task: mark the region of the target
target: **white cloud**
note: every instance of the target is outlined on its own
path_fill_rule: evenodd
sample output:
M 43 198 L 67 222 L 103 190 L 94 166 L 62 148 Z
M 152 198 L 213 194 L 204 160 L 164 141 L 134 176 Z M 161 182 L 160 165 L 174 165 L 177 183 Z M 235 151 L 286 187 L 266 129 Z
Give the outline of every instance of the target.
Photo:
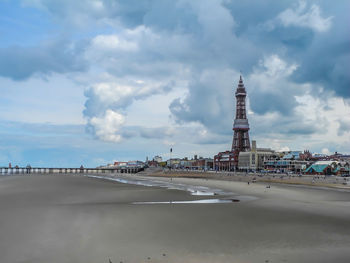
M 160 32 L 143 25 L 132 29 L 119 28 L 118 33 L 110 34 L 101 34 L 93 38 L 85 53 L 85 58 L 89 61 L 102 70 L 119 77 L 130 76 L 138 78 L 146 78 L 155 77 L 159 80 L 181 78 L 180 75 L 188 74 L 188 70 L 189 66 L 184 64 L 182 58 L 190 59 L 195 56 L 198 56 L 197 51 L 193 49 L 192 38 L 187 35 L 178 33 Z
M 100 117 L 94 117 L 89 120 L 89 124 L 92 125 L 95 131 L 95 135 L 100 139 L 104 141 L 116 142 L 120 142 L 122 138 L 123 137 L 119 134 L 121 126 L 125 123 L 125 119 L 123 115 L 117 112 L 111 111 L 113 110 L 108 109 L 103 117 L 99 118 Z
M 325 18 L 324 19 L 321 15 L 320 7 L 314 4 L 308 10 L 307 7 L 306 2 L 300 0 L 299 5 L 296 9 L 288 9 L 284 11 L 278 15 L 278 20 L 285 26 L 296 26 L 309 28 L 315 31 L 320 32 L 324 32 L 329 30 L 332 24 L 332 16 Z
M 164 140 L 163 139 L 163 144 L 167 146 L 174 146 L 175 144 L 175 142 L 174 141 Z
M 129 86 L 119 85 L 115 83 L 100 83 L 93 85 L 91 89 L 92 89 L 93 93 L 97 96 L 102 103 L 110 104 L 115 103 L 122 105 L 124 104 L 124 101 L 129 99 L 131 95 L 135 92 L 136 93 L 135 87 Z
M 160 82 L 150 82 L 139 80 L 132 81 L 121 80 L 121 82 L 126 82 L 126 84 L 119 84 L 116 82 L 105 82 L 97 83 L 85 91 L 85 95 L 87 98 L 85 105 L 84 115 L 87 120 L 89 126 L 94 128 L 88 130 L 98 138 L 107 141 L 120 142 L 123 136 L 126 138 L 138 136 L 145 138 L 169 137 L 173 133 L 170 127 L 163 127 L 168 124 L 169 115 L 159 114 L 156 115 L 151 112 L 159 111 L 160 112 L 168 110 L 167 105 L 162 103 L 168 92 L 168 86 Z M 123 130 L 119 129 L 127 118 L 130 112 L 131 117 L 130 126 Z M 141 100 L 140 107 L 136 107 L 137 112 L 135 112 L 135 101 Z M 153 95 L 157 95 L 160 101 L 149 99 Z M 144 101 L 151 101 L 151 104 L 143 104 Z M 157 116 L 163 119 L 151 120 Z M 107 126 L 104 129 L 103 125 Z
M 137 51 L 138 49 L 138 44 L 132 41 L 127 41 L 129 40 L 122 39 L 116 35 L 99 35 L 92 39 L 92 47 L 93 49 L 106 50 L 111 50 L 132 51 Z
M 294 63 L 287 63 L 286 61 L 276 54 L 272 54 L 264 57 L 254 69 L 252 73 L 246 79 L 246 84 L 248 88 L 248 96 L 251 100 L 249 102 L 253 111 L 261 114 L 262 113 L 277 111 L 281 113 L 286 113 L 293 109 L 295 105 L 295 99 L 293 95 L 302 94 L 309 89 L 308 84 L 296 84 L 290 81 L 289 78 L 298 67 L 298 65 Z M 265 99 L 269 99 L 270 103 L 266 103 Z
M 108 109 L 117 110 L 124 109 L 132 104 L 136 100 L 144 99 L 155 94 L 167 93 L 171 88 L 169 83 L 156 82 L 148 81 L 120 79 L 121 80 L 116 79 L 115 81 L 107 82 L 96 83 L 86 90 L 85 95 L 87 97 L 87 101 L 85 105 L 84 115 L 87 117 L 98 116 L 104 113 Z
M 296 70 L 298 66 L 294 64 L 289 65 L 277 55 L 273 54 L 274 55 L 267 56 L 262 60 L 260 61 L 260 65 L 264 67 L 267 70 L 263 73 L 268 77 L 278 77 L 280 78 L 289 76 Z
M 310 144 L 321 144 L 325 142 L 335 145 L 345 145 L 349 143 L 349 139 L 350 131 L 343 131 L 339 133 L 341 127 L 340 123 L 350 123 L 350 105 L 345 102 L 343 98 L 335 97 L 327 98 L 318 97 L 311 93 L 308 93 L 302 96 L 297 96 L 296 98 L 299 103 L 299 107 L 296 107 L 296 112 L 300 113 L 304 120 L 312 124 L 317 127 L 319 127 L 317 132 L 313 135 Z
M 290 149 L 288 146 L 284 146 L 280 148 L 276 151 L 282 152 L 286 152 L 291 150 Z
M 330 155 L 331 153 L 328 148 L 323 148 L 321 152 L 322 152 L 322 154 Z
M 316 146 L 315 138 L 319 138 L 319 140 L 329 140 L 327 133 L 327 129 L 329 125 L 328 119 L 333 117 L 322 109 L 326 102 L 314 97 L 312 91 L 314 87 L 310 83 L 302 84 L 293 83 L 289 78 L 297 68 L 297 64 L 288 63 L 276 54 L 264 57 L 252 74 L 246 77 L 246 84 L 248 92 L 249 105 L 255 113 L 249 116 L 252 133 L 263 147 L 270 147 L 277 150 L 287 150 L 287 148 L 295 150 L 311 149 L 310 145 Z M 336 133 L 337 124 L 335 124 L 334 128 Z M 327 113 L 327 117 L 323 116 Z

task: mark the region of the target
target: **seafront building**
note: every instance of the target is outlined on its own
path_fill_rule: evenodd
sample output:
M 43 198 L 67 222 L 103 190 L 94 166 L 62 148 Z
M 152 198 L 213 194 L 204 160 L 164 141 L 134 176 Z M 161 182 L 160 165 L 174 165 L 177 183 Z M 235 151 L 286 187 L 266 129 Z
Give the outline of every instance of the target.
M 112 164 L 103 165 L 98 167 L 98 168 L 105 169 L 103 168 L 114 169 L 125 169 L 123 168 L 131 169 L 135 168 L 139 169 L 143 169 L 145 167 L 145 163 L 141 161 L 137 160 L 132 160 L 134 161 L 126 161 L 128 162 L 122 161 L 116 161 Z
M 189 169 L 194 170 L 212 170 L 213 168 L 214 160 L 211 158 L 204 158 L 200 157 L 200 158 L 192 160 L 191 161 Z
M 349 163 L 345 162 L 346 163 L 332 160 L 328 160 L 324 161 L 318 161 L 309 166 L 305 171 L 305 174 L 316 175 L 348 175 L 349 173 Z
M 233 151 L 226 151 L 224 152 L 220 152 L 216 155 L 214 157 L 214 169 L 217 171 L 232 171 L 236 170 L 235 157 L 235 155 Z
M 277 155 L 274 151 L 269 148 L 257 148 L 256 146 L 256 142 L 254 139 L 252 142 L 252 147 L 250 151 L 246 151 L 242 152 L 239 153 L 238 164 L 238 168 L 239 170 L 250 171 L 259 171 L 264 169 L 266 160 L 267 160 Z
M 269 172 L 286 173 L 290 173 L 288 172 L 295 173 L 301 173 L 305 170 L 307 166 L 313 163 L 309 161 L 305 161 L 297 159 L 275 158 L 270 158 L 264 162 L 264 170 Z
M 162 162 L 163 161 L 161 156 L 156 155 L 153 159 L 153 161 L 157 162 L 158 163 Z
M 115 161 L 114 164 L 114 166 L 121 167 L 127 166 L 127 162 L 119 161 Z
M 195 154 L 194 158 L 190 159 L 186 157 L 182 158 L 183 159 L 178 158 L 174 158 L 167 160 L 167 167 L 174 169 L 196 170 L 204 170 L 204 171 L 213 169 L 213 166 L 214 160 L 210 158 L 197 157 Z

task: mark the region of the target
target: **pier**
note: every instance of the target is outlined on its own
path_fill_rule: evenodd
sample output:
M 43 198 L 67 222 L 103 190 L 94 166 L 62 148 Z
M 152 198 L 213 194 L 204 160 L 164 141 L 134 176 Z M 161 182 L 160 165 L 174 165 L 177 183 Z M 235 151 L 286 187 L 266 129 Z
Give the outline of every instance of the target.
M 131 174 L 139 172 L 144 169 L 141 167 L 122 167 L 114 168 L 116 167 L 110 168 L 58 168 L 36 167 L 11 167 L 13 168 L 5 167 L 0 167 L 0 175 L 5 175 L 26 174 L 30 175 L 31 174 L 93 174 L 116 173 L 126 173 Z

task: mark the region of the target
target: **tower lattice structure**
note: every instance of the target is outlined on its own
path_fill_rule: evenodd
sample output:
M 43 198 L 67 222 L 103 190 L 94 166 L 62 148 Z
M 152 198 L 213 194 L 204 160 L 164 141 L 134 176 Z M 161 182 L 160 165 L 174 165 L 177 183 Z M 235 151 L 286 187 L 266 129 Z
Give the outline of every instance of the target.
M 239 152 L 244 151 L 250 151 L 249 129 L 249 125 L 248 120 L 246 114 L 246 96 L 247 94 L 243 82 L 241 75 L 240 77 L 239 83 L 235 93 L 236 101 L 236 116 L 233 125 L 233 129 L 234 133 L 231 151 L 234 153 L 234 162 L 237 167 L 238 161 Z

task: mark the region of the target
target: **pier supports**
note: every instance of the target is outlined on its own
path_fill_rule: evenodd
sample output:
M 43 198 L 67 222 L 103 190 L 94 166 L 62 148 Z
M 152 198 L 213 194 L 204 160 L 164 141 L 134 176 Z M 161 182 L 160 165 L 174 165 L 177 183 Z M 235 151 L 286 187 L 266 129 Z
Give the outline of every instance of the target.
M 12 168 L 6 167 L 0 167 L 0 175 L 16 175 L 23 174 L 21 175 L 40 174 L 89 174 L 121 173 L 126 173 L 130 174 L 133 173 L 137 173 L 143 169 L 138 167 L 134 167 L 112 168 L 75 168 L 54 168 L 36 167 L 32 167 L 28 166 L 26 167 L 16 167 Z

